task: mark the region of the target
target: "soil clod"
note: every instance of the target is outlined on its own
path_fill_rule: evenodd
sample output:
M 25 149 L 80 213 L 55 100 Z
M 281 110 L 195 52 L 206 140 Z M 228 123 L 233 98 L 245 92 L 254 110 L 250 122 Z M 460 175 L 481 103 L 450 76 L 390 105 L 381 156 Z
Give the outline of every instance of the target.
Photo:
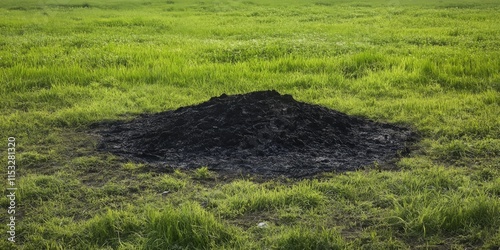
M 415 138 L 415 134 L 407 128 L 376 122 L 361 118 L 349 116 L 343 113 L 320 106 L 297 101 L 290 95 L 282 95 L 275 91 L 259 91 L 240 95 L 221 95 L 198 105 L 183 107 L 172 111 L 143 115 L 129 122 L 115 122 L 97 130 L 102 138 L 99 149 L 133 159 L 166 166 L 191 169 L 207 166 L 212 170 L 235 174 L 257 174 L 264 177 L 284 176 L 289 177 L 304 177 L 327 171 L 340 171 L 355 170 L 375 162 L 386 163 L 408 151 L 408 146 Z

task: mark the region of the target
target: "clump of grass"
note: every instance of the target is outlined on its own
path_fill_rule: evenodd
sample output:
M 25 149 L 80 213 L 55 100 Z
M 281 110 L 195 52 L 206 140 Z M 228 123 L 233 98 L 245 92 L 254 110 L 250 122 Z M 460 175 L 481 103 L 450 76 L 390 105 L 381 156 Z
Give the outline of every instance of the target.
M 485 249 L 500 249 L 500 229 L 498 229 L 494 235 L 486 241 L 485 245 L 482 247 Z
M 274 239 L 271 240 L 273 248 L 282 249 L 298 250 L 309 249 L 315 249 L 320 250 L 325 249 L 345 249 L 346 245 L 345 241 L 337 231 L 333 229 L 318 228 L 314 228 L 303 226 L 296 226 L 291 228 L 285 229 L 282 233 L 277 235 Z
M 157 191 L 178 191 L 182 189 L 186 186 L 186 181 L 181 179 L 179 179 L 169 175 L 163 175 L 156 183 L 156 187 Z
M 393 212 L 394 217 L 393 221 L 397 227 L 403 230 L 410 236 L 418 236 L 427 237 L 442 234 L 465 234 L 472 231 L 476 228 L 495 228 L 500 222 L 500 201 L 485 194 L 465 195 L 458 193 L 454 193 L 447 195 L 443 195 L 432 191 L 428 191 L 417 194 L 411 196 L 407 196 L 396 202 Z
M 106 213 L 93 217 L 84 224 L 83 235 L 85 236 L 85 240 L 91 243 L 92 245 L 102 247 L 111 247 L 115 249 L 123 243 L 121 242 L 134 241 L 140 233 L 144 226 L 144 224 L 136 214 L 130 211 L 124 211 L 108 210 Z
M 188 178 L 188 175 L 180 170 L 179 169 L 175 169 L 173 173 L 173 176 L 180 179 L 184 179 Z
M 486 184 L 486 190 L 493 195 L 495 195 L 500 196 L 500 177 L 498 177 L 496 178 L 490 182 Z
M 366 175 L 361 172 L 353 172 L 351 173 L 346 173 L 345 175 L 335 176 L 333 179 L 321 181 L 315 181 L 313 187 L 317 190 L 321 191 L 325 195 L 336 198 L 346 199 L 351 201 L 355 201 L 368 200 L 373 198 L 373 193 L 379 193 L 384 183 L 371 176 Z
M 57 176 L 39 175 L 35 174 L 31 174 L 19 179 L 19 187 L 20 193 L 18 197 L 20 201 L 45 201 L 50 199 L 54 197 L 63 192 L 65 188 L 65 184 L 63 180 Z
M 40 165 L 48 161 L 49 157 L 49 156 L 33 151 L 27 151 L 29 152 L 24 152 L 21 154 L 19 154 L 19 159 L 20 165 L 24 166 L 25 167 L 34 167 L 38 165 Z
M 194 177 L 198 179 L 211 179 L 215 177 L 215 173 L 209 170 L 207 166 L 202 166 L 194 171 Z
M 115 181 L 108 181 L 102 188 L 105 194 L 114 196 L 117 195 L 123 195 L 127 193 L 127 187 L 124 185 L 120 183 L 116 183 Z
M 293 206 L 303 209 L 308 209 L 316 207 L 324 203 L 324 196 L 310 185 L 306 183 L 299 183 L 290 187 L 280 186 L 273 189 L 266 188 L 249 181 L 236 181 L 222 187 L 222 195 L 215 196 L 210 205 L 217 207 L 218 211 L 224 214 L 232 216 L 254 211 L 273 210 Z
M 106 167 L 110 166 L 109 162 L 108 162 L 97 156 L 84 156 L 76 158 L 75 159 L 74 157 L 70 163 L 73 168 L 84 172 L 99 172 Z
M 278 210 L 278 217 L 281 221 L 286 222 L 292 222 L 300 218 L 303 213 L 304 210 L 301 207 L 297 206 L 287 206 L 289 207 L 285 207 Z
M 56 217 L 51 217 L 44 220 L 43 226 L 35 226 L 35 224 L 30 224 L 26 227 L 32 234 L 26 236 L 25 240 L 26 242 L 25 248 L 29 248 L 34 249 L 43 246 L 48 249 L 59 249 L 72 248 L 83 243 L 82 247 L 89 243 L 81 241 L 82 234 L 82 225 L 72 218 L 61 216 Z M 17 249 L 15 248 L 6 248 L 9 249 Z M 57 238 L 57 241 L 53 240 Z
M 147 240 L 145 245 L 145 249 L 220 249 L 221 247 L 230 245 L 237 239 L 235 229 L 222 223 L 212 214 L 208 212 L 195 203 L 186 203 L 178 208 L 174 208 L 170 206 L 165 207 L 163 211 L 150 210 L 148 211 L 146 227 L 147 235 Z
M 146 165 L 139 163 L 128 162 L 124 164 L 123 165 L 123 169 L 130 171 L 137 171 L 142 169 Z

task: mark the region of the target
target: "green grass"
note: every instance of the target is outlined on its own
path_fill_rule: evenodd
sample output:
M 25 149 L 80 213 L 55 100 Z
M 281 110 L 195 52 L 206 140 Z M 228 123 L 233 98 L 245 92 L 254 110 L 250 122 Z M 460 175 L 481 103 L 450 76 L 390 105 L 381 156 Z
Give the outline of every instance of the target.
M 209 179 L 214 177 L 214 173 L 209 170 L 207 166 L 203 166 L 199 168 L 197 168 L 194 172 L 194 177 L 198 178 L 199 179 Z
M 219 192 L 215 191 L 208 194 L 208 202 L 209 206 L 216 208 L 219 213 L 230 217 L 256 211 L 265 211 L 288 207 L 292 206 L 296 206 L 302 209 L 310 209 L 321 205 L 324 201 L 323 195 L 315 190 L 309 185 L 302 183 L 298 183 L 297 185 L 287 188 L 281 186 L 269 188 L 259 185 L 249 181 L 236 181 L 223 186 Z
M 116 249 L 221 249 L 404 249 L 427 248 L 459 249 L 470 248 L 495 249 L 500 247 L 500 29 L 498 25 L 499 2 L 494 0 L 390 1 L 324 0 L 176 1 L 16 0 L 5 0 L 0 3 L 0 141 L 16 136 L 17 182 L 17 243 L 9 244 L 4 236 L 0 243 L 0 249 Z M 260 180 L 250 176 L 229 179 L 202 166 L 194 171 L 177 170 L 167 173 L 149 165 L 131 162 L 112 155 L 97 152 L 98 138 L 85 132 L 93 122 L 130 119 L 141 113 L 159 112 L 202 102 L 222 93 L 233 94 L 273 88 L 299 100 L 322 105 L 353 115 L 410 126 L 419 131 L 422 139 L 413 153 L 398 161 L 396 171 L 380 171 L 382 166 L 369 167 L 353 173 L 328 173 L 312 180 Z M 0 198 L 2 210 L 1 223 L 7 224 L 8 197 Z M 0 159 L 6 159 L 6 150 L 0 150 Z M 257 227 L 262 221 L 268 223 L 266 228 Z
M 345 249 L 345 243 L 340 235 L 335 230 L 331 229 L 318 229 L 307 227 L 291 227 L 293 228 L 288 228 L 283 232 L 277 234 L 276 238 L 276 242 L 273 248 L 280 249 L 289 249 L 293 250 L 308 249 L 318 249 L 316 250 L 325 249 Z
M 188 203 L 177 209 L 167 208 L 163 211 L 151 211 L 147 218 L 147 224 L 148 238 L 144 249 L 211 249 L 228 244 L 235 240 L 237 233 L 232 227 L 228 227 L 220 222 L 210 213 L 201 208 L 198 204 Z

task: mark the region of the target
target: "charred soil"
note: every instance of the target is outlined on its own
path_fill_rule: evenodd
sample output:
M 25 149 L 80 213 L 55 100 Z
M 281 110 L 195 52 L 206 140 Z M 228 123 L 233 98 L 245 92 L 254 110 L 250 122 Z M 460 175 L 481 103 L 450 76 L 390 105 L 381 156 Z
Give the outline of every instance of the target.
M 111 152 L 133 160 L 146 162 L 159 166 L 189 169 L 207 166 L 212 170 L 230 174 L 255 174 L 265 177 L 283 176 L 288 177 L 305 177 L 328 171 L 343 171 L 354 170 L 377 162 L 381 164 L 388 163 L 409 152 L 409 147 L 416 139 L 415 133 L 404 127 L 381 123 L 349 115 L 320 106 L 297 101 L 290 95 L 282 95 L 275 91 L 259 91 L 240 95 L 222 95 L 200 104 L 159 113 L 142 115 L 129 122 L 116 122 L 98 125 L 97 132 L 101 138 L 99 150 Z

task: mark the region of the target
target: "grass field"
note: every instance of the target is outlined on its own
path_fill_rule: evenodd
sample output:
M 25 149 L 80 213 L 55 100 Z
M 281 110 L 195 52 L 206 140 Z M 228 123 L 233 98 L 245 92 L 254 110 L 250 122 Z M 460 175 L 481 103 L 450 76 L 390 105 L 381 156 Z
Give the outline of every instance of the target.
M 94 0 L 1 0 L 0 7 L 0 114 L 1 165 L 6 166 L 8 157 L 8 137 L 16 137 L 16 243 L 8 242 L 9 204 L 8 191 L 0 198 L 2 233 L 0 249 L 411 249 L 499 249 L 500 243 L 500 2 L 496 0 L 366 0 L 249 0 L 100 1 Z M 381 166 L 369 166 L 357 172 L 329 173 L 313 179 L 264 181 L 251 176 L 227 179 L 201 166 L 199 170 L 165 173 L 96 150 L 97 137 L 85 133 L 91 123 L 108 120 L 130 119 L 141 113 L 168 110 L 205 101 L 223 93 L 232 94 L 273 88 L 299 100 L 322 105 L 350 114 L 413 127 L 422 138 L 412 154 L 398 161 L 395 169 L 383 172 Z M 8 186 L 6 168 L 0 186 L 4 191 Z

